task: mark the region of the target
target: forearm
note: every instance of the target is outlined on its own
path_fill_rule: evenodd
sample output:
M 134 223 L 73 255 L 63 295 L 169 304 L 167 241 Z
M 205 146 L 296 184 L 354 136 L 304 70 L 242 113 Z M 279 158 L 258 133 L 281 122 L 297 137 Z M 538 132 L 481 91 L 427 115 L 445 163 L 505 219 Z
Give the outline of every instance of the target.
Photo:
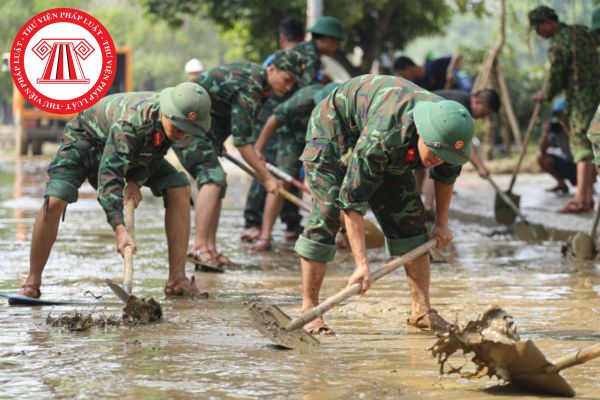
M 484 167 L 484 165 L 483 161 L 474 146 L 472 146 L 471 149 L 470 161 L 475 164 L 475 166 L 479 168 Z
M 253 145 L 248 144 L 237 148 L 240 153 L 245 161 L 255 170 L 258 176 L 259 180 L 264 182 L 268 179 L 272 177 L 266 168 L 261 162 L 257 154 Z
M 440 182 L 436 181 L 434 182 L 435 188 L 436 217 L 436 224 L 441 225 L 448 225 L 448 215 L 450 202 L 452 197 L 453 185 L 444 184 Z
M 270 116 L 267 121 L 263 127 L 257 140 L 255 146 L 258 150 L 262 152 L 271 138 L 275 132 L 277 128 L 277 120 L 274 116 Z
M 345 210 L 343 213 L 347 236 L 355 261 L 357 268 L 368 268 L 368 262 L 366 252 L 364 229 L 364 218 L 361 213 L 353 210 Z

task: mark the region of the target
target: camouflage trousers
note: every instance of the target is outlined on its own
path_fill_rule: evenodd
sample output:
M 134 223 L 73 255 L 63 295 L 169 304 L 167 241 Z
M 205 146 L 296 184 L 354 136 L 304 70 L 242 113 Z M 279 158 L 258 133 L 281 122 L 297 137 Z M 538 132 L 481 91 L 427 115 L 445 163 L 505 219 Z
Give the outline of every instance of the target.
M 221 199 L 225 196 L 227 185 L 226 174 L 221 165 L 218 158 L 221 152 L 221 145 L 216 144 L 207 136 L 196 136 L 188 135 L 173 145 L 173 149 L 183 166 L 196 181 L 199 190 L 204 184 L 213 183 L 218 185 L 222 188 L 220 194 Z M 212 129 L 219 129 L 218 124 L 218 119 L 212 118 Z M 221 129 L 229 129 L 228 125 L 227 127 L 221 127 Z
M 600 103 L 589 127 L 587 131 L 587 137 L 591 144 L 593 152 L 593 162 L 598 170 L 600 167 Z
M 55 197 L 63 200 L 68 203 L 75 203 L 78 198 L 78 189 L 86 179 L 96 190 L 98 186 L 98 172 L 103 150 L 97 143 L 92 143 L 88 138 L 81 134 L 82 130 L 77 119 L 67 123 L 60 146 L 48 169 L 49 180 L 46 186 L 44 198 Z M 144 186 L 149 187 L 154 196 L 161 197 L 167 189 L 188 186 L 189 182 L 184 173 L 178 171 L 167 161 L 163 159 L 158 166 L 145 181 Z M 139 175 L 139 170 L 135 176 L 128 174 L 127 178 L 137 181 L 144 177 Z
M 263 212 L 266 199 L 266 192 L 263 186 L 255 180 L 253 180 L 248 191 L 244 213 L 245 227 L 261 226 L 262 222 Z M 280 214 L 280 218 L 287 226 L 287 231 L 299 232 L 302 230 L 301 223 L 302 218 L 296 205 L 286 200 Z M 277 129 L 277 138 L 273 137 L 267 144 L 263 152 L 266 162 L 273 163 L 294 177 L 298 177 L 298 171 L 294 172 L 283 168 L 284 164 L 280 163 L 279 154 L 279 136 L 281 129 Z M 259 118 L 259 122 L 264 121 L 271 115 L 274 107 L 278 103 L 271 103 L 270 98 L 261 111 Z M 299 197 L 299 190 L 291 187 L 290 192 Z M 261 126 L 256 130 L 256 135 L 260 134 Z M 296 164 L 300 163 L 296 156 Z
M 594 117 L 594 110 L 593 106 L 586 105 L 586 107 L 573 107 L 569 113 L 570 137 L 569 139 L 570 147 L 574 162 L 586 161 L 594 158 L 594 154 L 591 142 L 587 134 L 588 128 Z
M 326 146 L 318 147 L 308 142 L 300 158 L 304 163 L 306 178 L 314 196 L 312 209 L 302 234 L 295 244 L 295 251 L 304 258 L 321 262 L 328 262 L 334 258 L 336 250 L 335 239 L 340 227 L 340 209 L 337 204 L 341 185 L 345 177 L 346 170 L 340 161 L 340 155 L 335 139 L 327 142 Z M 424 206 L 416 190 L 414 175 L 410 172 L 401 174 L 387 173 L 382 182 L 369 200 L 369 205 L 384 233 L 387 253 L 391 256 L 401 255 L 426 242 L 428 238 Z

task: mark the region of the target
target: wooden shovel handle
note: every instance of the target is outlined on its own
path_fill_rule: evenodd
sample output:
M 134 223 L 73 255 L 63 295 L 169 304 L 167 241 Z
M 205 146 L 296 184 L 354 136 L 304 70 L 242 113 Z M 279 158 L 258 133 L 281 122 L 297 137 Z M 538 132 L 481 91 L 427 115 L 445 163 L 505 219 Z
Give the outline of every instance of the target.
M 600 357 L 600 344 L 596 344 L 580 350 L 573 354 L 557 359 L 553 364 L 553 365 L 547 368 L 546 372 L 550 374 L 557 373 L 567 368 L 577 365 L 582 364 L 595 358 Z
M 525 156 L 528 144 L 537 121 L 538 116 L 541 110 L 542 103 L 541 101 L 536 103 L 523 141 L 521 151 L 517 165 L 513 173 L 509 187 L 507 192 L 511 192 L 514 185 L 523 160 Z M 543 85 L 542 90 L 545 94 L 549 79 L 549 74 L 545 79 Z
M 297 179 L 287 173 L 274 165 L 270 163 L 266 162 L 265 163 L 266 168 L 272 173 L 279 178 L 301 190 L 310 195 L 312 195 L 310 189 Z
M 128 294 L 132 294 L 133 266 L 133 251 L 132 247 L 128 245 L 124 249 L 124 269 L 123 288 Z M 134 216 L 135 204 L 133 199 L 129 199 L 126 205 L 125 212 L 125 225 L 128 232 L 132 239 L 134 239 L 134 233 L 135 229 L 134 224 Z
M 355 283 L 327 299 L 318 305 L 312 308 L 290 322 L 285 328 L 288 330 L 293 330 L 302 327 L 320 316 L 343 301 L 359 293 L 362 287 L 361 283 Z M 394 271 L 400 267 L 412 261 L 416 258 L 428 252 L 437 245 L 437 240 L 433 239 L 386 264 L 372 273 L 372 282 L 376 281 L 382 277 Z

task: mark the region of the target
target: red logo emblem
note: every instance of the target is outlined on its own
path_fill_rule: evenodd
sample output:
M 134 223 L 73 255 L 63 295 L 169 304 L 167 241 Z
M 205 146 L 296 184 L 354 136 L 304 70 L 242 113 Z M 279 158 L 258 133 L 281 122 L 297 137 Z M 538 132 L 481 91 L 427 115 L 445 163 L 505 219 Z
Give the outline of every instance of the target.
M 105 27 L 91 15 L 79 10 L 68 8 L 56 8 L 39 13 L 28 21 L 21 29 L 14 40 L 10 56 L 10 67 L 14 83 L 26 100 L 36 107 L 45 111 L 58 114 L 72 114 L 91 107 L 107 93 L 116 74 L 116 51 L 113 41 Z
M 454 149 L 461 150 L 464 146 L 464 142 L 459 140 L 459 141 L 456 142 L 454 147 L 456 148 Z
M 192 120 L 193 121 L 197 119 L 197 116 L 195 112 L 190 112 L 188 115 L 188 119 Z
M 416 149 L 415 147 L 411 147 L 407 149 L 406 156 L 405 158 L 406 162 L 412 162 L 415 160 L 416 156 Z
M 154 134 L 153 141 L 154 146 L 157 147 L 162 143 L 163 137 L 162 133 L 158 131 L 157 130 Z

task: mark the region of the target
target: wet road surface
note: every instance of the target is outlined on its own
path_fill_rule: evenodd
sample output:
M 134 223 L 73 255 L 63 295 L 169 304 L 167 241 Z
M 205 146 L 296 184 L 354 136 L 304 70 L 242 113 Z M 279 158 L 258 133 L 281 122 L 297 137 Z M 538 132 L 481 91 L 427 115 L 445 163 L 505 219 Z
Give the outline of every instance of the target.
M 498 381 L 485 379 L 469 381 L 452 377 L 438 380 L 438 366 L 426 350 L 434 344 L 434 336 L 406 326 L 410 300 L 403 270 L 378 281 L 368 294 L 331 311 L 326 318 L 338 336 L 320 338 L 322 345 L 310 354 L 275 349 L 251 325 L 245 310 L 245 302 L 256 301 L 278 304 L 291 316 L 298 315 L 301 287 L 298 261 L 290 244 L 284 242 L 281 224 L 275 227 L 275 253 L 254 255 L 238 241 L 242 223 L 241 211 L 247 180 L 232 175 L 218 234 L 220 250 L 246 267 L 221 274 L 195 273 L 201 287 L 212 295 L 208 300 L 166 300 L 162 293 L 167 271 L 162 202 L 144 190 L 144 201 L 136 213 L 136 238 L 139 252 L 135 257 L 134 294 L 160 299 L 166 320 L 160 324 L 131 328 L 96 329 L 78 334 L 46 326 L 46 315 L 72 311 L 74 307 L 8 307 L 5 301 L 0 301 L 0 398 L 228 398 L 378 399 L 417 398 L 498 398 L 499 393 L 516 399 L 539 398 L 496 387 Z M 432 265 L 431 302 L 448 320 L 466 321 L 479 315 L 489 303 L 499 304 L 515 317 L 522 340 L 532 338 L 550 359 L 600 341 L 600 267 L 592 263 L 575 264 L 562 258 L 558 241 L 529 246 L 507 235 L 493 234 L 493 227 L 451 221 L 456 240 L 444 253 L 450 262 Z M 114 237 L 90 186 L 83 186 L 78 203 L 70 206 L 44 274 L 43 297 L 57 299 L 84 299 L 86 290 L 104 296 L 105 305 L 84 312 L 120 314 L 121 305 L 102 281 L 106 278 L 122 281 L 122 261 L 115 251 Z M 16 175 L 14 161 L 0 161 L 0 292 L 14 292 L 28 271 L 29 242 L 34 215 L 41 203 L 47 158 L 24 159 Z M 568 370 L 563 373 L 582 399 L 600 399 L 600 359 Z M 341 252 L 329 269 L 322 295 L 328 296 L 343 288 L 354 266 L 349 255 Z M 384 251 L 370 251 L 371 264 L 374 268 L 385 261 Z

